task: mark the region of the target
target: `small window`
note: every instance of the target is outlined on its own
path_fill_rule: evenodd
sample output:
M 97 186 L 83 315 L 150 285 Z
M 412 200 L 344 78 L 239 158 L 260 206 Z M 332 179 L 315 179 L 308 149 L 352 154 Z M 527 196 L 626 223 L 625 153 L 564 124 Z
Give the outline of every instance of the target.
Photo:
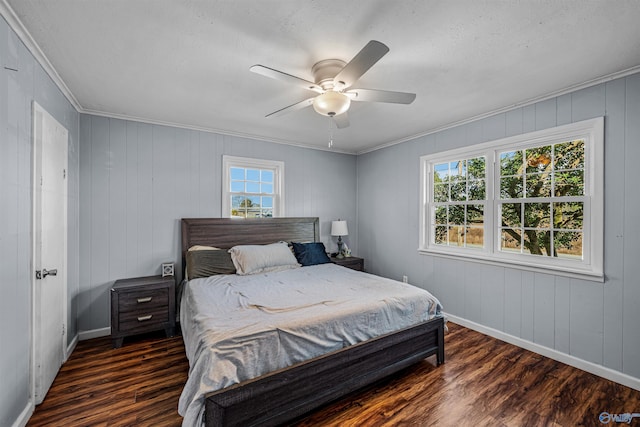
M 284 199 L 282 182 L 284 173 L 284 163 L 279 161 L 272 161 L 229 156 L 223 156 L 223 190 L 222 217 L 243 218 L 276 217 L 284 215 Z
M 603 182 L 604 120 L 599 118 L 427 156 L 421 157 L 422 195 L 421 238 L 420 251 L 447 255 L 468 257 L 492 263 L 511 263 L 530 269 L 550 269 L 581 277 L 586 276 L 602 278 L 603 260 Z

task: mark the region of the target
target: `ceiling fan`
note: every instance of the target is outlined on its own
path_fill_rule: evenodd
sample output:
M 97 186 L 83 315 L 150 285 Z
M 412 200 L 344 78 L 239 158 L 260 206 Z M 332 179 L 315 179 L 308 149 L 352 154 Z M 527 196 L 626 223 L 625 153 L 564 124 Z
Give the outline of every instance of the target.
M 377 102 L 405 104 L 411 104 L 417 95 L 413 93 L 398 92 L 370 89 L 350 89 L 360 77 L 364 74 L 389 51 L 388 47 L 379 41 L 371 40 L 349 63 L 336 59 L 330 59 L 319 61 L 313 66 L 311 71 L 314 77 L 314 82 L 279 71 L 262 65 L 255 65 L 250 68 L 252 72 L 288 83 L 294 84 L 308 90 L 315 92 L 319 95 L 288 106 L 267 115 L 266 117 L 275 117 L 313 105 L 314 110 L 319 114 L 331 117 L 339 128 L 344 128 L 349 126 L 348 110 L 352 101 Z

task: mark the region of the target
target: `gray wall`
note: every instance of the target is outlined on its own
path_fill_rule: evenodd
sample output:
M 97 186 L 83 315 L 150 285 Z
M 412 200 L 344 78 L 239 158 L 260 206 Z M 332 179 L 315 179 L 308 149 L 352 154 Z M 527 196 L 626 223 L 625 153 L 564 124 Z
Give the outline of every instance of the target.
M 473 322 L 640 379 L 640 262 L 640 194 L 637 190 L 637 173 L 640 156 L 640 73 L 466 124 L 384 149 L 358 156 L 359 255 L 365 256 L 369 271 L 396 279 L 408 274 L 409 282 L 429 290 L 441 300 L 447 312 Z M 605 158 L 598 161 L 605 161 L 605 283 L 600 283 L 471 262 L 418 254 L 419 234 L 419 156 L 583 120 L 605 115 Z
M 32 126 L 32 100 L 36 101 L 69 130 L 69 157 L 68 161 L 69 193 L 68 217 L 69 221 L 68 248 L 69 267 L 68 276 L 68 336 L 71 341 L 77 333 L 75 308 L 73 301 L 78 289 L 78 127 L 79 115 L 9 27 L 4 19 L 0 18 L 0 296 L 0 426 L 10 426 L 27 407 L 29 401 L 30 385 L 31 289 L 32 268 L 31 263 L 32 245 L 31 234 L 32 184 L 31 174 L 32 150 L 31 130 Z
M 354 156 L 197 131 L 82 114 L 80 118 L 80 290 L 78 298 L 79 332 L 102 330 L 110 325 L 110 302 L 109 289 L 115 279 L 160 273 L 160 263 L 173 261 L 180 270 L 180 217 L 219 217 L 221 209 L 222 155 L 229 155 L 285 161 L 285 208 L 287 216 L 316 216 L 320 218 L 322 241 L 334 250 L 336 241 L 329 236 L 331 219 L 346 218 L 352 232 L 346 240 L 351 245 L 356 244 L 356 160 Z

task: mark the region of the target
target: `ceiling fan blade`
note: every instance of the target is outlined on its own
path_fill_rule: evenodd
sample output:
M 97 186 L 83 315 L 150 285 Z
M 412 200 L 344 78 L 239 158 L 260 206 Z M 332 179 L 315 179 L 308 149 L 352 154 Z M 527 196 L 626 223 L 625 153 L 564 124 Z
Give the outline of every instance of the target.
M 351 86 L 390 50 L 388 47 L 379 41 L 371 40 L 334 78 L 334 89 L 341 90 Z
M 350 97 L 352 101 L 381 102 L 403 104 L 411 104 L 415 99 L 417 94 L 411 93 L 399 92 L 369 89 L 353 89 L 343 93 Z
M 264 117 L 276 117 L 284 115 L 291 112 L 299 110 L 312 105 L 315 98 L 310 98 L 303 101 L 293 104 L 271 113 Z
M 348 127 L 349 127 L 350 124 L 348 115 L 347 111 L 343 113 L 338 115 L 333 116 L 332 118 L 338 129 L 342 129 Z
M 314 91 L 318 93 L 323 93 L 324 91 L 321 87 L 310 81 L 285 73 L 265 66 L 259 65 L 253 65 L 249 70 L 255 73 L 274 79 L 299 86 L 306 89 Z

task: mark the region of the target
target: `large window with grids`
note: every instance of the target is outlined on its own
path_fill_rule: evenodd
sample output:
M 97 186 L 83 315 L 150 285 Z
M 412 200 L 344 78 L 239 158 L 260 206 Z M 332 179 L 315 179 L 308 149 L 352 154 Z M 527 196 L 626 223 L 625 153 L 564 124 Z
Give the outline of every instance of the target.
M 603 213 L 603 119 L 599 118 L 572 124 L 427 156 L 421 158 L 422 193 L 421 232 L 420 252 L 474 258 L 482 262 L 514 264 L 529 269 L 548 269 L 574 276 L 602 279 Z
M 275 217 L 284 215 L 284 201 L 283 186 L 284 166 L 283 162 L 231 156 L 223 156 L 223 184 L 222 217 L 245 218 Z

